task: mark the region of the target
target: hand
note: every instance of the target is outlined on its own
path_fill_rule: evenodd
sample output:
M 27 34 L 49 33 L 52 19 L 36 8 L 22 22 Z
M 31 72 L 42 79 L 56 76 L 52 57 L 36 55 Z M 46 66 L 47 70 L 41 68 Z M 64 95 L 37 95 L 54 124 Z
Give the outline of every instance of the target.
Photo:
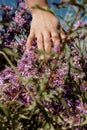
M 56 30 L 57 30 L 58 25 L 58 21 L 57 19 L 52 13 L 44 11 L 37 9 L 39 10 L 35 10 L 32 14 L 32 16 L 33 20 L 32 18 L 30 33 L 28 37 L 26 47 L 26 51 L 28 52 L 30 47 L 31 47 L 32 42 L 36 37 L 37 41 L 37 46 L 39 50 L 43 50 L 47 52 L 48 54 L 51 50 L 52 42 L 54 43 L 54 47 L 55 45 L 58 49 L 59 52 L 60 50 L 60 41 L 59 36 Z M 42 58 L 43 60 L 43 55 Z

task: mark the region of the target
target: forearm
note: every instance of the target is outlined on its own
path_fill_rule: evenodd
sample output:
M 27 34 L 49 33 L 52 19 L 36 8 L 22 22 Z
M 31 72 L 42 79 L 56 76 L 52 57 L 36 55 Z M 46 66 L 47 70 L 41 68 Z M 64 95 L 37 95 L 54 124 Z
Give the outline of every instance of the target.
M 44 7 L 49 5 L 47 4 L 46 0 L 25 0 L 28 7 L 31 12 L 33 11 L 32 7 L 35 7 L 33 6 L 38 5 Z

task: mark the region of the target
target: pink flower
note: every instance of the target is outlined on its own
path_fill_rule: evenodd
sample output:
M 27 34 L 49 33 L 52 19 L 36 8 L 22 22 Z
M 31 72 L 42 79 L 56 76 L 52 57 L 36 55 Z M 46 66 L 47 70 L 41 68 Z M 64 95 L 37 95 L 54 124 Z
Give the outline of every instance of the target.
M 21 2 L 19 5 L 21 8 L 26 9 L 27 9 L 27 6 L 25 2 Z
M 83 24 L 82 20 L 77 20 L 79 21 L 76 21 L 74 25 L 74 29 L 76 29 L 83 26 Z
M 15 23 L 22 25 L 25 23 L 26 23 L 26 21 L 22 16 L 22 15 L 20 11 L 16 11 L 15 14 L 15 18 L 14 19 Z
M 4 85 L 2 77 L 0 75 L 0 87 L 2 87 Z

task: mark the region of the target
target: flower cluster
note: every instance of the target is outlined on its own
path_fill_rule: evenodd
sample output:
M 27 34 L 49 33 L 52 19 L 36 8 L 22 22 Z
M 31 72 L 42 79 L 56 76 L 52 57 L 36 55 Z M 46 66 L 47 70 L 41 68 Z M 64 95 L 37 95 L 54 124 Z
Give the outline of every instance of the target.
M 17 129 L 19 130 L 19 126 L 24 130 L 30 129 L 32 130 L 44 127 L 44 130 L 51 129 L 55 130 L 56 129 L 71 129 L 72 127 L 76 130 L 87 129 L 87 124 L 85 120 L 87 120 L 87 44 L 86 46 L 87 38 L 87 31 L 82 28 L 87 25 L 87 21 L 83 22 L 78 20 L 74 25 L 74 29 L 75 28 L 77 32 L 71 35 L 67 41 L 64 41 L 64 46 L 60 56 L 53 52 L 48 61 L 46 62 L 39 60 L 38 55 L 40 53 L 37 49 L 37 45 L 36 41 L 33 41 L 32 46 L 27 54 L 25 51 L 25 46 L 27 37 L 29 32 L 30 24 L 32 18 L 30 13 L 27 10 L 25 3 L 18 1 L 19 5 L 17 9 L 12 8 L 8 6 L 0 6 L 0 8 L 2 11 L 2 17 L 1 22 L 3 21 L 2 29 L 0 31 L 0 38 L 1 42 L 0 57 L 5 60 L 2 60 L 2 67 L 0 64 L 0 98 L 1 96 L 0 102 L 9 108 L 12 115 L 10 118 L 3 109 L 3 113 L 5 113 L 5 118 L 3 119 L 6 124 L 0 127 L 8 127 L 8 123 L 10 124 L 9 129 L 13 129 L 14 125 L 15 118 L 18 116 L 17 124 L 19 122 Z M 12 107 L 12 103 L 16 105 Z M 81 30 L 77 31 L 79 27 Z M 17 107 L 16 101 L 18 103 L 19 103 Z M 5 51 L 7 49 L 8 53 Z M 0 106 L 0 111 L 2 108 Z M 13 116 L 14 119 L 12 120 Z M 7 58 L 6 56 L 7 53 Z M 21 113 L 20 111 L 21 108 Z
M 21 25 L 26 23 L 25 19 L 21 16 L 21 12 L 16 11 L 15 14 L 14 22 L 17 24 Z
M 74 29 L 76 29 L 82 27 L 87 26 L 87 21 L 83 22 L 85 21 L 79 20 L 77 21 L 76 21 L 74 25 Z

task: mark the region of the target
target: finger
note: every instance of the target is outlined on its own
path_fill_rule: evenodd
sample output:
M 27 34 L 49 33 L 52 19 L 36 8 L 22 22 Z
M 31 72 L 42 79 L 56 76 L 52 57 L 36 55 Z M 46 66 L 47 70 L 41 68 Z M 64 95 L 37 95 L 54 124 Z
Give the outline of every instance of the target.
M 39 50 L 44 50 L 43 41 L 43 39 L 42 34 L 38 34 L 37 36 L 36 34 L 37 40 L 37 46 Z
M 62 40 L 63 39 L 66 37 L 64 33 L 61 33 L 60 35 Z
M 45 54 L 45 60 L 47 61 L 50 57 L 50 55 L 49 55 L 51 51 L 51 43 L 52 45 L 51 40 L 50 36 L 51 38 L 51 36 L 49 32 L 44 32 L 43 36 L 44 42 L 44 48 L 46 53 L 47 51 L 47 54 Z
M 58 29 L 60 33 L 60 38 L 63 39 L 66 37 L 67 32 L 63 29 L 61 25 L 59 23 L 58 28 Z
M 66 37 L 66 33 L 64 29 L 61 27 L 60 26 L 60 30 L 61 34 L 60 33 L 61 39 L 64 39 Z
M 53 38 L 51 38 L 53 42 L 54 46 L 53 51 L 54 49 L 54 52 L 60 53 L 60 41 L 59 34 L 57 32 L 53 31 L 51 34 L 51 37 Z
M 50 39 L 52 38 L 50 38 L 51 36 L 49 32 L 44 32 L 43 34 L 44 44 L 44 48 L 47 53 L 49 53 L 51 50 L 51 44 L 52 44 Z
M 37 34 L 36 36 L 37 40 L 37 44 L 38 50 L 44 51 L 44 49 L 43 38 L 42 34 Z M 44 55 L 42 55 L 38 58 L 41 60 L 45 59 L 44 58 Z
M 26 48 L 26 52 L 28 52 L 30 47 L 31 47 L 32 43 L 32 42 L 35 38 L 34 32 L 30 32 L 30 33 L 27 39 Z

